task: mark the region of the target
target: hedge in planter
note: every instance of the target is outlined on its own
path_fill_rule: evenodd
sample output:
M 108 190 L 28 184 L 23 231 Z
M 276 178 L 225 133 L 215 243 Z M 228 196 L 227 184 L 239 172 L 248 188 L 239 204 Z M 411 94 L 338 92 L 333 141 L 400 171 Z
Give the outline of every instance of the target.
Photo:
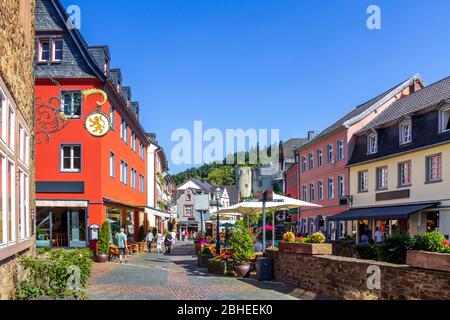
M 443 235 L 438 232 L 430 232 L 416 238 L 416 242 L 413 250 L 408 250 L 406 257 L 406 263 L 414 267 L 444 271 L 450 272 L 450 245 Z
M 73 297 L 77 299 L 83 299 L 85 296 L 85 288 L 90 275 L 93 261 L 92 251 L 89 249 L 84 249 L 68 250 L 61 249 L 53 251 L 43 250 L 39 250 L 37 256 L 18 256 L 19 262 L 28 273 L 27 280 L 16 283 L 16 299 L 21 300 L 26 300 L 33 299 L 45 296 L 55 298 Z
M 324 243 L 325 239 L 324 235 L 318 232 L 306 238 L 301 238 L 295 239 L 295 235 L 290 232 L 283 235 L 283 241 L 279 242 L 278 249 L 281 251 L 313 255 L 332 255 L 332 245 Z

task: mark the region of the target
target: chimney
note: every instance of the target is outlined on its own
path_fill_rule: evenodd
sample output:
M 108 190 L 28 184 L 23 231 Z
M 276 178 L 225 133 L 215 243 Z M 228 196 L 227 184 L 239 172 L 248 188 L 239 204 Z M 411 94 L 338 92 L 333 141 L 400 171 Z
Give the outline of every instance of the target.
M 308 131 L 307 134 L 307 140 L 309 141 L 313 139 L 314 137 L 315 139 L 316 133 L 315 131 Z

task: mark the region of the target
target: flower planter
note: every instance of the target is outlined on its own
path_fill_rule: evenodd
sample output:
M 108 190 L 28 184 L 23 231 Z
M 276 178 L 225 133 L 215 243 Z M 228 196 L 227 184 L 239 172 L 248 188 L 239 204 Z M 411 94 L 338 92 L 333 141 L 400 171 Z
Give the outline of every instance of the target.
M 248 263 L 240 263 L 235 265 L 234 269 L 237 275 L 237 276 L 242 278 L 244 277 L 248 277 L 250 273 L 251 265 Z
M 321 244 L 311 243 L 296 243 L 280 241 L 278 245 L 279 252 L 289 252 L 305 254 L 312 255 L 332 255 L 332 244 L 325 243 Z
M 219 261 L 217 260 L 212 259 L 208 260 L 208 271 L 212 273 L 224 275 L 226 276 L 230 274 L 230 270 L 232 270 L 232 262 L 224 261 L 223 260 Z
M 450 272 L 450 254 L 443 253 L 427 252 L 423 251 L 409 250 L 406 257 L 406 264 L 411 265 L 409 266 L 427 269 L 437 270 Z
M 99 263 L 106 263 L 108 261 L 109 255 L 104 253 L 100 253 L 96 255 L 96 259 L 95 261 Z
M 208 267 L 208 261 L 213 258 L 214 258 L 214 255 L 212 254 L 199 254 L 198 257 L 198 266 L 201 267 Z

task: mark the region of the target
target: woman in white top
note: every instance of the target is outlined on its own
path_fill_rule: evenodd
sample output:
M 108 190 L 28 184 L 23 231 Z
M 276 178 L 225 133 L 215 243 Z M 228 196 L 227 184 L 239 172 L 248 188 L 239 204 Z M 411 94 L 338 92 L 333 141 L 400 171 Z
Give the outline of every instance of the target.
M 157 240 L 157 246 L 156 248 L 158 253 L 162 253 L 163 251 L 163 244 L 164 238 L 163 240 L 163 236 L 158 230 L 157 236 L 156 234 Z

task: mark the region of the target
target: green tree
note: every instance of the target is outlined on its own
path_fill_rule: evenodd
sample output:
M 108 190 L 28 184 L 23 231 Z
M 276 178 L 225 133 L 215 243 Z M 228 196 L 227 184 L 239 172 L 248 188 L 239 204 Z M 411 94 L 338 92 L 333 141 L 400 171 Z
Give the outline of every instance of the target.
M 208 173 L 207 177 L 207 181 L 210 183 L 217 185 L 230 185 L 234 184 L 234 178 L 233 171 L 232 167 L 228 166 L 222 166 L 212 170 L 212 171 Z

